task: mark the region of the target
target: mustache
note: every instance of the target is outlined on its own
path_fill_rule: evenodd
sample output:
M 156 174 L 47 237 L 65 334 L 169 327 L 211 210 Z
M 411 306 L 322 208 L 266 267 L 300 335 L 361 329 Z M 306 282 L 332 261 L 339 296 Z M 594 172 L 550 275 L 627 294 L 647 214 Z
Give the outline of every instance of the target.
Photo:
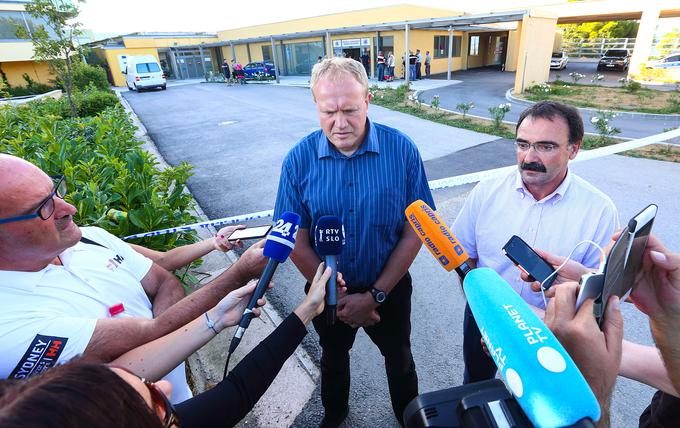
M 532 171 L 541 172 L 545 173 L 547 171 L 544 165 L 538 162 L 523 162 L 520 167 L 523 170 L 527 170 Z

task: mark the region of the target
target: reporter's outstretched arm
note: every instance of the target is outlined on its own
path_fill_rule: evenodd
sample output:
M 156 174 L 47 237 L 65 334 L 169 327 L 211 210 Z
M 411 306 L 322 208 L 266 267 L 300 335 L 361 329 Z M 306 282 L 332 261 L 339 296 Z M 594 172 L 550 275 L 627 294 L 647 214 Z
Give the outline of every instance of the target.
M 216 236 L 195 243 L 174 248 L 165 252 L 158 251 L 134 244 L 129 244 L 134 250 L 150 259 L 160 266 L 169 271 L 173 271 L 181 268 L 191 263 L 201 257 L 215 250 L 224 251 L 228 251 L 235 247 L 244 247 L 240 240 L 233 242 L 228 241 L 228 237 L 236 230 L 246 227 L 240 224 L 235 226 L 228 226 L 219 230 Z
M 112 364 L 124 367 L 149 381 L 156 381 L 167 374 L 193 353 L 208 342 L 226 327 L 233 326 L 237 324 L 256 286 L 256 282 L 252 281 L 245 286 L 231 292 L 213 308 L 207 312 L 208 318 L 203 314 L 184 326 L 171 333 L 129 351 L 114 360 Z M 256 317 L 260 315 L 260 308 L 254 308 L 253 312 Z M 263 306 L 265 302 L 264 298 L 257 301 L 259 306 Z M 208 319 L 215 324 L 211 329 L 208 324 Z
M 182 428 L 214 426 L 234 426 L 250 411 L 275 378 L 284 363 L 297 347 L 307 333 L 305 325 L 315 316 L 323 311 L 326 284 L 331 274 L 331 268 L 326 269 L 322 263 L 317 270 L 309 291 L 300 305 L 270 335 L 257 346 L 231 371 L 227 377 L 214 388 L 176 406 L 177 413 L 182 423 Z M 338 274 L 338 288 L 344 287 L 342 276 Z M 285 396 L 280 399 L 285 402 Z
M 555 296 L 548 305 L 545 318 L 545 323 L 553 332 L 568 352 L 581 371 L 599 401 L 602 413 L 598 426 L 603 427 L 609 427 L 609 403 L 611 394 L 614 387 L 621 360 L 623 331 L 623 319 L 620 312 L 618 297 L 612 296 L 607 306 L 602 330 L 601 331 L 593 315 L 593 300 L 589 299 L 580 308 L 578 312 L 574 311 L 578 288 L 578 284 L 572 282 L 563 284 L 555 291 Z
M 644 313 L 649 316 L 651 329 L 657 346 L 660 351 L 672 383 L 676 390 L 680 391 L 680 336 L 677 332 L 680 327 L 680 254 L 671 253 L 655 236 L 650 235 L 641 267 L 636 278 L 634 289 L 630 296 L 634 304 Z
M 643 345 L 623 340 L 623 347 L 621 364 L 619 370 L 619 375 L 646 384 L 676 397 L 680 397 L 677 390 L 673 386 L 661 356 L 660 352 L 656 347 Z

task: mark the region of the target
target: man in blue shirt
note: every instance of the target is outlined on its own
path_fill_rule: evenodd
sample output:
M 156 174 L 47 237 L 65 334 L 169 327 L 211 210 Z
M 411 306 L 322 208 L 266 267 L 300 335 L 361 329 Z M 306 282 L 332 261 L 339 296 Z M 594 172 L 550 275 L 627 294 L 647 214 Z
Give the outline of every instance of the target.
M 324 316 L 313 320 L 322 348 L 321 367 L 322 377 L 321 394 L 325 412 L 321 427 L 336 427 L 347 417 L 350 378 L 349 355 L 358 328 L 363 327 L 384 357 L 393 410 L 401 424 L 405 405 L 418 394 L 417 376 L 410 346 L 411 280 L 408 269 L 419 250 L 421 243 L 410 227 L 405 226 L 404 210 L 413 201 L 421 199 L 433 206 L 433 202 L 420 156 L 415 145 L 407 136 L 392 128 L 372 122 L 366 117 L 371 96 L 365 71 L 359 62 L 345 58 L 329 58 L 314 66 L 311 79 L 312 94 L 316 104 L 322 129 L 303 138 L 286 156 L 282 168 L 274 217 L 278 218 L 284 211 L 297 212 L 302 218 L 292 259 L 309 284 L 320 261 L 310 235 L 320 217 L 328 214 L 340 217 L 345 228 L 346 244 L 337 262 L 347 284 L 348 294 L 339 297 L 337 308 L 338 322 L 328 326 Z

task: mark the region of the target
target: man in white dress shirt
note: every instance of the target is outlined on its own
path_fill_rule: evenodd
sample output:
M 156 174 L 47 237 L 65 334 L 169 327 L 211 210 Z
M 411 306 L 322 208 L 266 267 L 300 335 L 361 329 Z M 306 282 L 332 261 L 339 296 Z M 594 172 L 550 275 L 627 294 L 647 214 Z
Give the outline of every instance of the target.
M 532 292 L 530 283 L 522 281 L 519 269 L 500 251 L 513 234 L 519 236 L 531 246 L 565 257 L 575 248 L 571 258 L 588 267 L 598 267 L 600 255 L 599 250 L 591 244 L 576 245 L 585 240 L 591 240 L 604 247 L 618 227 L 618 213 L 611 199 L 584 180 L 569 171 L 568 164 L 578 153 L 584 134 L 583 122 L 577 109 L 557 102 L 545 101 L 534 105 L 521 114 L 517 124 L 516 147 L 518 170 L 508 175 L 483 181 L 476 186 L 468 197 L 453 226 L 453 230 L 476 266 L 493 268 L 531 305 L 545 310 L 544 302 L 540 292 Z M 466 305 L 464 324 L 464 384 L 494 378 L 497 367 L 481 348 L 481 336 L 470 310 Z

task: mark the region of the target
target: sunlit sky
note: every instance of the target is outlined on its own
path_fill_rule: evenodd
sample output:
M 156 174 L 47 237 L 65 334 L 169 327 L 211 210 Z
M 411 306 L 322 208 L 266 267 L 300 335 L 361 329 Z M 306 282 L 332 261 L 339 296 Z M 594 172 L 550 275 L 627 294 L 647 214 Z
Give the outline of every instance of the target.
M 227 29 L 341 12 L 394 5 L 408 2 L 395 0 L 263 0 L 256 1 L 230 0 L 195 0 L 189 1 L 169 0 L 87 0 L 80 5 L 81 10 L 80 19 L 84 27 L 95 32 L 95 38 L 135 32 L 170 31 L 197 31 L 214 32 Z M 468 0 L 414 0 L 409 3 L 425 6 L 468 12 L 488 11 L 553 3 L 565 3 L 561 0 L 480 0 L 471 5 Z M 662 25 L 669 29 L 680 25 L 679 19 L 663 20 Z

